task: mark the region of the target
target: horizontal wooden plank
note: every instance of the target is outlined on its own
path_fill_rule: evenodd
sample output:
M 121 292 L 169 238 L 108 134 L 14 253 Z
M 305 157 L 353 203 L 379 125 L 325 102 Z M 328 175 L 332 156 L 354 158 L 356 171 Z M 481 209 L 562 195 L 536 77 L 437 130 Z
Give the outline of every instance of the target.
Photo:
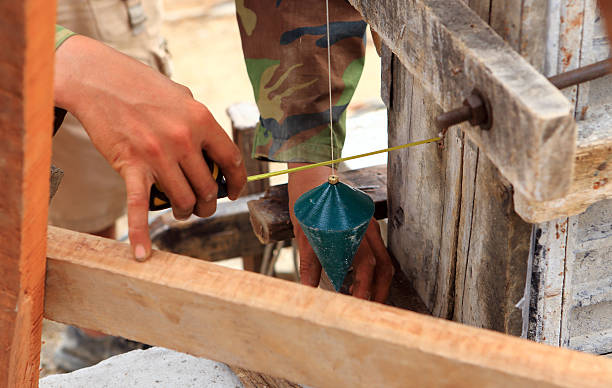
M 292 224 L 289 213 L 287 184 L 270 187 L 262 197 L 248 202 L 251 223 L 255 234 L 260 241 L 265 244 L 278 241 L 283 241 L 294 237 Z M 375 204 L 374 218 L 379 219 L 387 218 L 387 169 L 385 165 L 382 165 L 340 172 L 341 179 L 371 196 Z
M 537 201 L 531 200 L 519 193 L 514 197 L 515 207 L 518 214 L 528 222 L 537 223 L 582 213 L 591 205 L 598 201 L 612 197 L 612 105 L 591 107 L 587 120 L 578 121 L 579 127 L 577 149 L 574 161 L 574 177 L 571 184 L 569 193 L 562 198 L 550 201 Z
M 541 201 L 559 198 L 568 193 L 572 179 L 576 139 L 576 125 L 569 101 L 542 75 L 517 53 L 462 1 L 427 0 L 350 0 L 398 57 L 402 63 L 424 86 L 444 111 L 461 105 L 463 100 L 476 86 L 489 100 L 493 114 L 493 125 L 490 131 L 483 131 L 476 127 L 465 127 L 466 132 L 517 190 L 529 199 Z
M 284 281 L 244 271 L 237 271 L 181 256 L 156 251 L 148 261 L 141 263 L 132 260 L 129 246 L 113 241 L 51 227 L 49 231 L 45 313 L 49 319 L 95 329 L 108 333 L 205 357 L 317 387 L 359 386 L 403 387 L 407 386 L 440 387 L 599 387 L 612 385 L 612 361 L 563 349 L 559 349 L 508 336 Z

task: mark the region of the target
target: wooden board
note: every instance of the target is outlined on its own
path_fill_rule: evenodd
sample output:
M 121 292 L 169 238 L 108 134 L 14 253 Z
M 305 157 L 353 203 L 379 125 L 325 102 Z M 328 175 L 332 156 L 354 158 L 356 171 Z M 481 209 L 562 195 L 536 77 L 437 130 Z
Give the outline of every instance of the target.
M 287 184 L 271 186 L 262 197 L 248 202 L 251 223 L 254 233 L 263 244 L 287 240 L 293 238 L 293 228 L 289 214 Z M 375 219 L 382 219 L 387 217 L 387 189 L 386 166 L 374 166 L 361 169 L 347 171 L 340 173 L 341 179 L 370 195 L 375 204 Z
M 612 384 L 612 361 L 562 349 L 557 349 L 493 332 L 467 326 L 243 271 L 233 270 L 169 253 L 155 252 L 146 263 L 132 261 L 129 246 L 108 240 L 51 227 L 48 239 L 48 267 L 46 287 L 45 316 L 56 321 L 73 324 L 213 359 L 244 368 L 285 377 L 303 384 L 320 387 L 354 386 L 359 387 L 385 386 L 390 387 L 420 386 L 435 387 L 600 387 Z
M 446 138 L 444 150 L 433 144 L 395 152 L 389 155 L 388 175 L 389 187 L 389 249 L 398 260 L 407 276 L 430 311 L 436 316 L 447 318 L 451 316 L 457 235 L 457 222 L 459 215 L 458 196 L 460 192 L 461 156 L 461 131 L 452 128 Z M 391 146 L 434 136 L 437 132 L 433 124 L 433 119 L 440 109 L 431 96 L 427 94 L 422 84 L 406 70 L 395 56 L 390 56 L 385 48 L 383 62 L 389 61 L 392 69 L 393 84 L 388 112 L 389 122 L 389 142 Z
M 571 184 L 569 194 L 560 199 L 549 201 L 533 201 L 518 193 L 515 197 L 515 206 L 518 214 L 525 220 L 532 223 L 544 222 L 562 217 L 566 217 L 582 213 L 591 205 L 598 201 L 612 197 L 612 105 L 591 108 L 587 119 L 578 123 L 583 136 L 579 137 L 576 154 L 574 159 L 575 173 L 574 178 Z
M 576 129 L 571 106 L 565 97 L 506 43 L 482 20 L 462 2 L 438 0 L 411 0 L 408 5 L 402 0 L 350 0 L 381 36 L 385 42 L 443 109 L 450 109 L 460 105 L 463 99 L 474 87 L 478 87 L 490 100 L 493 112 L 493 127 L 489 132 L 467 127 L 466 132 L 517 190 L 535 200 L 549 200 L 561 197 L 568 192 L 572 176 L 576 137 Z
M 0 2 L 0 36 L 3 42 L 3 48 L 0 52 L 0 130 L 2 137 L 0 144 L 0 180 L 2 187 L 2 198 L 0 208 L 0 387 L 36 387 L 38 382 L 40 343 L 42 323 L 45 264 L 47 206 L 49 199 L 49 180 L 53 107 L 53 18 L 55 7 L 55 1 L 28 0 Z
M 534 201 L 519 193 L 515 197 L 515 208 L 524 220 L 534 223 L 544 222 L 581 213 L 597 201 L 612 197 L 612 164 L 609 159 L 612 152 L 612 105 L 610 104 L 609 93 L 612 77 L 608 76 L 565 90 L 564 94 L 571 100 L 575 108 L 578 131 L 576 154 L 574 160 L 574 176 L 568 194 L 558 200 L 544 201 Z M 564 1 L 556 0 L 547 17 L 551 19 L 550 26 L 547 58 L 546 75 L 552 75 L 603 60 L 609 56 L 609 48 L 600 16 L 596 13 L 596 0 Z

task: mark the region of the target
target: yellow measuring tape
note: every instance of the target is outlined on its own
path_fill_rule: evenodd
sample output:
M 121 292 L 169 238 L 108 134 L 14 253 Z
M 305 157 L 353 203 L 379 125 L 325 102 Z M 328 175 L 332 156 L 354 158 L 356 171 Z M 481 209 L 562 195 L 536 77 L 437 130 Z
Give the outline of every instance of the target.
M 347 157 L 335 159 L 303 166 L 272 172 L 250 176 L 246 177 L 248 182 L 264 179 L 275 176 L 306 170 L 312 168 L 340 163 L 341 162 L 355 159 L 392 151 L 424 144 L 436 142 L 442 140 L 442 137 L 437 137 L 429 139 L 410 143 L 409 143 L 384 149 Z

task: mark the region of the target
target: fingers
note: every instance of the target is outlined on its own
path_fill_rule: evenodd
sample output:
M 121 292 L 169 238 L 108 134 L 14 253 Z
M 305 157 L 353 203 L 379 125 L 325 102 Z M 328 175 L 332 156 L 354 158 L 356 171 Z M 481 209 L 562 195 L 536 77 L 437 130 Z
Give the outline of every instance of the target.
M 378 223 L 374 220 L 372 220 L 368 229 L 366 232 L 366 240 L 376 260 L 376 266 L 372 288 L 373 292 L 373 300 L 377 302 L 384 303 L 387 298 L 389 293 L 389 289 L 394 273 L 393 265 L 389 254 L 385 246 L 380 233 L 380 229 Z
M 126 184 L 129 237 L 132 248 L 134 258 L 139 261 L 144 261 L 151 255 L 151 243 L 149 235 L 148 222 L 148 217 L 149 195 L 151 185 L 153 181 L 152 177 L 148 177 L 146 173 L 136 168 L 132 168 L 122 173 L 123 178 Z
M 201 217 L 208 217 L 215 213 L 218 188 L 209 171 L 206 163 L 201 153 L 195 152 L 189 154 L 180 164 L 182 171 L 189 181 L 191 187 L 195 193 L 196 199 L 196 203 L 194 213 Z
M 179 220 L 186 220 L 193 212 L 194 207 L 196 203 L 196 198 L 192 188 L 186 178 L 178 164 L 171 164 L 162 168 L 157 170 L 158 182 L 169 199 L 172 206 L 174 217 Z
M 228 197 L 233 200 L 238 198 L 246 182 L 246 171 L 241 153 L 237 147 L 227 135 L 208 111 L 207 109 L 203 114 L 205 114 L 205 121 L 207 124 L 207 136 L 202 146 L 208 154 L 219 166 L 226 178 L 228 186 Z
M 301 283 L 309 286 L 318 287 L 321 275 L 321 265 L 306 237 L 299 227 L 295 227 L 294 231 L 298 245 L 300 257 L 300 266 L 299 270 Z
M 355 270 L 355 276 L 352 288 L 352 295 L 358 298 L 369 300 L 372 296 L 371 291 L 372 282 L 376 265 L 376 260 L 370 248 L 366 239 L 364 239 L 361 244 L 357 252 L 353 261 L 353 265 Z

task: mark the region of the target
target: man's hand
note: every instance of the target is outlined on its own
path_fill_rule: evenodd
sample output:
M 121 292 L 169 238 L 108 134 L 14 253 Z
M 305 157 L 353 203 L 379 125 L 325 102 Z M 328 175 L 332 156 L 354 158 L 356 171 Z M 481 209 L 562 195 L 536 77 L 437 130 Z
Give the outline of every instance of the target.
M 355 256 L 353 263 L 355 279 L 351 289 L 352 295 L 359 298 L 373 300 L 381 303 L 386 300 L 393 275 L 393 266 L 389 255 L 382 240 L 378 223 L 372 219 L 360 246 Z M 300 277 L 303 284 L 316 287 L 319 283 L 321 274 L 321 265 L 300 226 L 296 218 L 293 210 L 296 200 L 305 192 L 327 181 L 332 169 L 326 167 L 318 167 L 294 173 L 289 175 L 289 182 L 288 186 L 290 214 L 300 253 Z M 303 163 L 289 163 L 290 168 L 306 165 Z
M 129 232 L 134 255 L 137 260 L 145 260 L 151 253 L 151 243 L 148 230 L 148 209 L 150 189 L 154 182 L 158 183 L 171 201 L 176 219 L 185 219 L 193 213 L 199 216 L 209 216 L 215 212 L 217 187 L 202 156 L 202 148 L 218 164 L 226 177 L 230 200 L 238 197 L 246 181 L 245 167 L 239 151 L 205 106 L 194 100 L 189 90 L 142 64 L 94 40 L 81 36 L 73 36 L 56 51 L 55 83 L 55 104 L 73 113 L 83 125 L 95 146 L 123 178 L 126 184 Z

